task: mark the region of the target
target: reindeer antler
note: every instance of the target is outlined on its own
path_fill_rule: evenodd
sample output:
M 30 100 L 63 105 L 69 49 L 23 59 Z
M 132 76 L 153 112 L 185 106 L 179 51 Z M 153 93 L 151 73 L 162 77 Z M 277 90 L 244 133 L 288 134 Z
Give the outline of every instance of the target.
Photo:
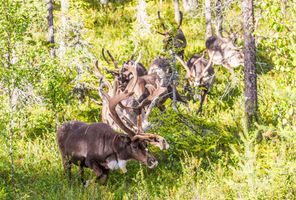
M 107 50 L 107 53 L 111 59 L 116 69 L 118 69 L 118 63 L 114 58 L 110 52 L 111 51 Z
M 116 111 L 116 106 L 121 103 L 121 101 L 126 99 L 133 95 L 134 93 L 134 89 L 137 82 L 138 78 L 136 71 L 137 70 L 133 70 L 133 77 L 132 81 L 130 81 L 126 88 L 122 93 L 116 86 L 116 84 L 118 87 L 118 85 L 115 80 L 114 85 L 116 89 L 116 92 L 114 88 L 114 93 L 112 97 L 108 99 L 109 104 L 109 108 L 111 115 L 112 118 L 117 125 L 124 131 L 128 134 L 131 139 L 136 133 L 124 124 Z M 134 65 L 136 65 L 139 61 L 141 58 L 141 52 L 140 54 L 136 61 Z
M 190 74 L 190 70 L 186 63 L 184 62 L 182 58 L 177 55 L 175 55 L 177 60 L 180 62 L 185 69 L 188 75 Z
M 104 84 L 106 84 L 109 89 L 111 88 L 111 84 L 110 83 L 101 72 L 99 67 L 98 64 L 98 60 L 96 60 L 95 63 L 95 73 L 97 77 L 102 81 L 100 82 L 104 82 Z
M 131 60 L 133 60 L 135 56 L 138 46 L 138 42 L 137 44 L 136 42 L 135 47 L 133 51 L 133 53 L 130 59 Z
M 116 69 L 118 69 L 118 63 L 114 58 L 110 52 L 111 51 L 107 50 L 107 54 L 108 54 Z M 106 49 L 102 48 L 102 55 L 105 61 L 109 64 L 110 64 L 105 55 L 105 50 Z
M 139 134 L 135 135 L 132 139 L 132 141 L 134 141 L 138 139 L 141 140 L 145 140 L 149 142 L 150 144 L 160 148 L 160 150 L 167 149 L 169 148 L 169 145 L 165 139 L 161 136 L 154 134 L 146 133 L 144 134 Z
M 180 15 L 180 19 L 178 27 L 178 30 L 182 24 L 183 18 L 183 13 L 180 11 L 179 10 Z
M 105 55 L 105 50 L 106 49 L 102 48 L 102 55 L 105 61 L 109 64 L 110 64 Z
M 207 72 L 208 70 L 212 65 L 212 61 L 215 54 L 215 52 L 214 50 L 210 56 L 209 54 L 209 58 L 210 58 L 207 65 L 204 69 L 201 74 L 203 77 L 207 76 Z
M 162 19 L 161 20 L 160 11 L 156 12 L 158 13 L 158 18 L 160 21 L 162 27 L 164 31 L 166 30 L 165 26 Z

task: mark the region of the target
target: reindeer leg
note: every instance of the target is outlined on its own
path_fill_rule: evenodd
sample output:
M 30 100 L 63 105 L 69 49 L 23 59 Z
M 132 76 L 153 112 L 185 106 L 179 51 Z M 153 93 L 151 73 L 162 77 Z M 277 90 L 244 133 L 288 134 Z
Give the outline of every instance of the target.
M 197 114 L 202 113 L 202 106 L 208 92 L 207 88 L 206 90 L 205 88 L 203 91 L 202 89 L 201 95 L 200 106 L 197 112 Z
M 187 79 L 186 78 L 186 83 L 183 89 L 184 89 L 185 92 L 189 92 L 190 93 L 191 92 L 189 80 Z
M 107 178 L 107 174 L 104 173 L 104 171 L 100 165 L 94 160 L 88 160 L 88 163 L 90 167 L 95 173 L 97 178 L 96 177 L 96 182 L 101 182 L 99 183 L 104 184 L 106 182 Z
M 182 98 L 182 97 L 176 89 L 176 100 L 187 105 L 187 101 Z
M 87 184 L 86 183 L 84 179 L 84 168 L 82 163 L 80 163 L 79 166 L 79 171 L 80 179 L 83 185 Z
M 100 182 L 105 185 L 108 179 L 108 177 L 109 169 L 107 169 L 103 167 L 101 167 L 101 168 L 103 172 L 103 174 L 100 179 Z
M 65 175 L 68 177 L 68 181 L 72 180 L 71 179 L 71 168 L 72 164 L 70 160 L 67 156 L 63 156 L 62 158 L 64 170 Z
M 231 79 L 234 79 L 235 81 L 236 77 L 236 76 L 234 72 L 234 68 L 232 67 L 228 64 L 225 65 L 226 69 L 228 69 L 230 71 L 231 75 Z

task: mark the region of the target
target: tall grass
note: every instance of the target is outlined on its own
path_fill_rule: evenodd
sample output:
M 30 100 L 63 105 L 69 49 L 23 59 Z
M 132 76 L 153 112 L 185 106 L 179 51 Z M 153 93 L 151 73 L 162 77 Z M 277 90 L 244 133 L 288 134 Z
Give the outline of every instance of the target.
M 151 150 L 159 160 L 159 166 L 152 170 L 135 162 L 128 163 L 128 174 L 122 174 L 118 171 L 111 172 L 107 185 L 96 184 L 93 172 L 87 169 L 85 176 L 91 180 L 88 188 L 83 188 L 79 180 L 77 167 L 73 168 L 74 179 L 69 183 L 64 175 L 62 164 L 55 138 L 54 127 L 54 113 L 42 105 L 27 106 L 23 111 L 28 117 L 22 121 L 16 131 L 16 139 L 14 143 L 15 174 L 16 186 L 11 186 L 10 168 L 7 139 L 4 132 L 6 123 L 5 112 L 5 105 L 1 104 L 0 129 L 0 199 L 162 199 L 295 199 L 296 187 L 295 169 L 296 165 L 296 112 L 295 97 L 296 93 L 295 68 L 287 72 L 274 70 L 272 61 L 266 61 L 265 52 L 268 48 L 264 44 L 258 43 L 258 91 L 260 118 L 255 130 L 246 133 L 241 122 L 243 118 L 243 69 L 235 70 L 239 81 L 226 96 L 225 89 L 230 79 L 230 74 L 219 66 L 215 67 L 217 80 L 209 95 L 202 115 L 195 114 L 199 103 L 189 100 L 189 112 L 184 105 L 178 105 L 179 113 L 172 110 L 170 101 L 166 102 L 167 111 L 163 115 L 157 109 L 153 110 L 150 121 L 159 125 L 151 130 L 165 137 L 172 147 L 163 153 L 153 148 Z M 136 2 L 132 1 L 101 6 L 95 1 L 71 1 L 70 20 L 73 24 L 81 23 L 82 39 L 87 42 L 87 51 L 92 55 L 83 61 L 86 66 L 82 82 L 87 82 L 91 88 L 97 88 L 97 81 L 93 76 L 91 59 L 97 58 L 102 66 L 107 66 L 99 52 L 102 47 L 107 47 L 120 62 L 129 58 L 134 48 L 134 40 L 138 40 L 143 56 L 142 63 L 148 66 L 152 59 L 161 52 L 161 37 L 154 32 L 159 27 L 156 15 L 157 5 L 154 1 L 147 2 L 152 25 L 152 34 L 147 38 L 139 38 L 135 32 L 135 8 Z M 182 28 L 189 43 L 185 54 L 187 58 L 192 54 L 204 50 L 204 24 L 202 8 L 195 15 L 185 14 Z M 100 107 L 88 98 L 81 102 L 64 105 L 59 113 L 61 120 L 76 119 L 86 121 L 99 121 Z M 173 23 L 173 13 L 170 2 L 164 2 L 163 15 Z M 238 23 L 238 6 L 226 14 L 225 19 L 230 21 L 235 17 L 234 23 Z M 68 60 L 81 56 L 75 47 L 70 47 Z M 184 70 L 178 64 L 181 79 L 178 88 L 182 91 Z M 41 38 L 40 33 L 32 33 L 37 38 Z M 57 27 L 60 19 L 56 17 Z M 65 64 L 61 67 L 71 68 Z M 1 103 L 5 97 L 0 97 Z M 76 71 L 72 68 L 67 71 Z

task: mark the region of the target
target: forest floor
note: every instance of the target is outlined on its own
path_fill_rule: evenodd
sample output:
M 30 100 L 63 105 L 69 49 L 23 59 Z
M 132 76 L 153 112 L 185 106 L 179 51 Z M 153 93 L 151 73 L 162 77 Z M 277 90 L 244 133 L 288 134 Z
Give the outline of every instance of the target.
M 120 62 L 130 57 L 134 47 L 134 41 L 138 41 L 143 57 L 141 61 L 146 67 L 162 50 L 162 36 L 155 34 L 160 25 L 157 16 L 157 4 L 154 0 L 147 2 L 147 11 L 151 25 L 151 33 L 145 36 L 139 35 L 136 19 L 136 2 L 129 1 L 101 6 L 98 1 L 90 0 L 84 1 L 71 1 L 68 17 L 70 26 L 68 51 L 63 59 L 51 65 L 60 74 L 36 83 L 36 87 L 49 88 L 49 82 L 55 84 L 56 88 L 39 92 L 47 99 L 57 98 L 40 105 L 28 105 L 20 112 L 22 117 L 16 129 L 13 158 L 14 184 L 12 184 L 8 134 L 4 133 L 0 135 L 0 199 L 183 199 L 296 199 L 296 81 L 296 72 L 295 65 L 291 64 L 289 54 L 295 53 L 295 31 L 288 31 L 272 20 L 282 17 L 279 10 L 268 10 L 274 12 L 274 17 L 265 12 L 266 20 L 260 21 L 257 32 L 257 56 L 259 120 L 250 131 L 246 131 L 244 123 L 244 91 L 243 68 L 234 69 L 238 81 L 233 81 L 229 72 L 221 66 L 215 66 L 217 79 L 209 94 L 202 115 L 197 115 L 198 102 L 189 100 L 189 110 L 183 104 L 177 104 L 178 111 L 173 110 L 169 99 L 166 103 L 166 112 L 162 113 L 156 109 L 152 112 L 150 120 L 158 125 L 150 131 L 164 136 L 170 144 L 170 149 L 163 151 L 154 148 L 150 149 L 160 162 L 154 170 L 133 161 L 127 165 L 128 172 L 124 175 L 119 171 L 112 171 L 106 185 L 95 184 L 95 176 L 91 170 L 87 170 L 85 176 L 92 181 L 86 189 L 80 182 L 77 167 L 73 167 L 73 180 L 69 183 L 65 177 L 55 135 L 55 128 L 65 121 L 77 119 L 87 122 L 100 121 L 100 107 L 93 99 L 99 100 L 94 88 L 82 101 L 76 96 L 71 94 L 79 69 L 72 65 L 77 59 L 86 66 L 78 82 L 96 88 L 99 82 L 93 74 L 93 62 L 97 58 L 101 66 L 107 66 L 100 54 L 102 46 L 109 49 Z M 186 59 L 205 48 L 204 30 L 205 26 L 203 9 L 199 8 L 197 13 L 185 13 L 182 28 L 189 43 L 184 53 Z M 233 5 L 230 12 L 225 11 L 225 24 L 230 23 L 235 27 L 239 26 L 241 17 L 239 6 Z M 33 28 L 29 31 L 37 41 L 46 40 L 46 29 L 37 25 L 46 23 L 39 18 L 39 22 L 31 21 Z M 172 23 L 173 19 L 173 6 L 168 2 L 164 2 L 162 15 Z M 185 71 L 178 63 L 180 81 L 178 87 L 182 94 L 186 95 L 183 90 Z M 60 41 L 60 10 L 55 10 L 55 21 L 57 28 L 57 41 Z M 3 107 L 0 128 L 4 129 L 8 123 L 5 119 L 5 103 Z M 256 9 L 264 8 L 274 2 L 268 0 L 256 4 Z M 292 19 L 284 18 L 286 24 L 296 18 L 293 14 Z M 46 12 L 44 7 L 40 12 L 45 16 Z M 40 57 L 40 63 L 49 58 Z M 242 36 L 237 43 L 243 44 Z M 0 97 L 1 103 L 5 101 L 5 97 Z M 258 37 L 264 34 L 270 38 Z M 230 91 L 226 93 L 226 87 L 230 87 Z M 73 100 L 65 100 L 69 95 Z M 47 92 L 55 90 L 55 94 Z M 57 102 L 53 107 L 51 102 Z M 69 69 L 70 73 L 64 73 Z

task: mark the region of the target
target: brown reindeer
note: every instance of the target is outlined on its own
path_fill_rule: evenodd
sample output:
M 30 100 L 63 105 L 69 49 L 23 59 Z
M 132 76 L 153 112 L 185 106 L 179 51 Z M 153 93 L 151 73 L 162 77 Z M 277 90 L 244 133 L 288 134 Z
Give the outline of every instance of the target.
M 139 105 L 132 107 L 133 111 L 137 114 L 137 129 L 138 133 L 143 133 L 142 126 L 142 116 L 145 107 L 149 105 L 152 101 L 157 100 L 166 95 L 168 91 L 166 87 L 160 86 L 160 80 L 159 76 L 155 73 L 142 76 L 138 77 L 135 67 L 141 56 L 140 55 L 135 63 L 130 63 L 127 67 L 128 71 L 132 71 L 132 78 L 129 82 L 124 91 L 117 88 L 115 93 L 111 96 L 108 97 L 109 106 L 109 110 L 113 119 L 116 123 L 121 128 L 127 133 L 132 131 L 122 123 L 121 119 L 118 115 L 116 111 L 117 105 L 122 106 L 122 101 L 128 99 L 132 96 L 136 101 Z M 118 87 L 118 84 L 114 84 L 115 87 Z M 145 117 L 146 120 L 149 117 Z
M 109 110 L 108 103 L 108 96 L 112 96 L 115 95 L 117 89 L 120 88 L 118 79 L 115 78 L 115 79 L 112 84 L 108 81 L 102 73 L 98 66 L 98 61 L 96 61 L 95 64 L 95 73 L 100 81 L 98 91 L 100 96 L 102 100 L 102 106 L 101 117 L 103 122 L 109 124 L 114 130 L 118 131 L 122 130 L 120 128 L 114 121 Z M 133 129 L 136 129 L 136 126 L 137 116 L 135 112 L 133 112 L 133 109 L 127 107 L 133 107 L 137 105 L 134 98 L 130 97 L 130 98 L 123 100 L 120 105 L 125 105 L 123 106 L 118 106 L 117 105 L 116 110 L 121 117 L 126 125 Z M 107 88 L 107 94 L 106 96 L 105 88 Z
M 209 55 L 213 55 L 213 59 L 212 60 L 214 64 L 222 65 L 224 67 L 229 70 L 232 74 L 233 76 L 234 72 L 234 68 L 235 68 L 241 65 L 244 65 L 244 58 L 243 49 L 239 48 L 234 45 L 235 36 L 229 36 L 229 38 L 225 38 L 221 36 L 212 36 L 206 39 L 206 47 L 208 51 Z
M 115 67 L 115 70 L 110 70 L 106 68 L 105 69 L 108 73 L 112 74 L 113 77 L 119 81 L 120 88 L 123 89 L 124 89 L 129 81 L 130 81 L 132 73 L 126 69 L 129 64 L 131 64 L 135 63 L 134 57 L 137 50 L 137 44 L 132 55 L 128 61 L 124 62 L 121 68 L 118 67 L 118 61 L 116 61 L 112 55 L 109 50 L 107 50 L 107 54 L 108 54 Z M 142 64 L 138 62 L 136 68 L 138 76 L 140 76 L 147 75 L 147 71 L 143 64 Z M 103 57 L 108 64 L 110 64 L 105 55 L 105 50 L 103 47 L 102 52 Z
M 97 72 L 98 77 L 100 80 L 99 93 L 103 102 L 102 113 L 102 121 L 109 124 L 113 128 L 118 131 L 120 130 L 119 126 L 115 123 L 111 117 L 106 97 L 103 95 L 102 91 L 105 86 L 108 88 L 108 95 L 114 95 L 117 89 L 124 90 L 127 85 L 132 77 L 132 73 L 128 70 L 127 71 L 127 66 L 135 63 L 135 54 L 138 46 L 136 46 L 133 53 L 128 61 L 123 64 L 121 68 L 118 67 L 118 61 L 116 61 L 108 49 L 107 53 L 115 67 L 115 70 L 110 70 L 106 68 L 104 70 L 111 74 L 114 78 L 113 85 L 109 83 L 109 82 L 103 75 L 98 67 L 98 62 L 95 64 Z M 125 124 L 134 129 L 136 128 L 136 114 L 131 107 L 137 106 L 137 104 L 134 98 L 130 97 L 129 99 L 126 99 L 121 102 L 120 105 L 124 105 L 125 107 L 119 105 L 116 109 L 120 116 L 122 117 Z M 137 62 L 136 69 L 138 76 L 142 76 L 147 74 L 147 70 L 141 63 Z M 106 57 L 105 53 L 105 49 L 103 47 L 102 52 L 103 57 L 108 64 L 111 64 Z
M 170 147 L 164 138 L 160 136 L 151 134 L 142 135 L 128 134 L 130 135 L 119 134 L 113 130 L 110 126 L 104 123 L 98 123 L 88 124 L 77 121 L 71 121 L 62 125 L 57 132 L 57 141 L 60 150 L 65 171 L 71 179 L 71 165 L 74 164 L 79 165 L 80 169 L 81 180 L 85 184 L 83 177 L 83 167 L 91 168 L 95 173 L 98 181 L 106 182 L 109 170 L 121 169 L 125 174 L 126 170 L 126 163 L 130 160 L 137 160 L 150 168 L 154 168 L 158 163 L 154 156 L 149 153 L 147 147 L 149 143 L 158 147 L 161 149 L 166 149 Z
M 156 74 L 160 77 L 160 85 L 164 87 L 167 87 L 169 95 L 169 96 L 166 97 L 173 99 L 173 92 L 175 92 L 176 101 L 180 102 L 184 104 L 187 104 L 187 101 L 183 99 L 183 98 L 176 89 L 174 90 L 173 91 L 173 87 L 175 87 L 172 82 L 172 75 L 173 77 L 172 68 L 172 61 L 166 58 L 158 56 L 158 57 L 154 59 L 150 65 L 150 67 L 148 73 L 149 74 L 157 73 Z M 164 108 L 158 107 L 162 110 L 164 110 Z
M 149 114 L 145 115 L 144 107 L 154 100 L 158 98 L 161 94 L 166 92 L 166 87 L 159 87 L 159 78 L 156 73 L 138 77 L 136 67 L 141 57 L 141 53 L 138 58 L 135 62 L 130 62 L 126 63 L 125 67 L 127 71 L 133 73 L 130 77 L 131 79 L 128 83 L 124 88 L 120 86 L 120 81 L 115 78 L 112 85 L 106 80 L 100 71 L 96 62 L 96 66 L 98 77 L 102 80 L 99 82 L 103 83 L 99 89 L 99 93 L 103 101 L 103 105 L 102 120 L 110 125 L 115 128 L 122 128 L 122 123 L 130 129 L 138 130 L 138 132 L 142 132 L 142 117 L 141 115 L 145 118 L 144 123 L 145 127 L 149 127 L 148 118 Z M 114 112 L 118 113 L 119 117 L 122 121 L 119 122 L 118 119 L 114 119 L 115 114 L 111 111 L 109 106 L 111 97 L 120 97 L 119 93 L 121 93 L 124 89 L 134 91 L 133 95 L 127 96 L 119 101 L 114 108 Z M 107 85 L 108 89 L 108 94 L 103 90 L 103 86 Z M 123 129 L 125 132 L 127 131 Z
M 125 98 L 118 102 L 118 106 L 115 106 L 114 108 L 118 114 L 118 116 L 122 121 L 125 126 L 130 128 L 139 132 L 143 132 L 143 128 L 145 130 L 151 126 L 148 122 L 148 117 L 150 114 L 153 107 L 156 106 L 163 111 L 164 109 L 163 103 L 169 98 L 172 98 L 172 87 L 169 85 L 162 85 L 162 80 L 159 76 L 159 71 L 163 71 L 163 73 L 167 73 L 167 70 L 170 69 L 169 63 L 167 62 L 166 66 L 161 66 L 159 70 L 153 71 L 149 71 L 149 75 L 139 76 L 138 73 L 138 68 L 136 67 L 141 57 L 141 53 L 136 61 L 126 62 L 124 65 L 125 70 L 124 73 L 129 77 L 127 82 L 122 87 L 122 82 L 115 78 L 112 86 L 110 86 L 110 83 L 102 85 L 109 85 L 109 90 L 108 94 L 103 94 L 102 88 L 100 91 L 100 95 L 103 100 L 103 107 L 102 120 L 110 125 L 115 128 L 121 128 L 122 124 L 117 123 L 122 123 L 117 120 L 119 119 L 114 119 L 115 114 L 112 115 L 110 110 L 107 105 L 108 99 L 113 96 L 118 98 L 118 94 L 126 89 L 134 92 L 132 95 Z M 186 103 L 177 92 L 176 93 L 177 100 L 181 101 Z M 131 86 L 133 81 L 135 81 L 135 85 Z M 96 67 L 99 72 L 98 66 L 96 66 Z M 135 120 L 135 115 L 138 117 Z M 109 96 L 107 99 L 105 96 Z M 160 64 L 159 62 L 156 63 Z
M 176 30 L 172 29 L 168 29 L 165 25 L 160 15 L 160 11 L 158 11 L 158 19 L 159 19 L 164 32 L 158 32 L 157 30 L 157 33 L 163 35 L 164 37 L 163 43 L 164 45 L 164 50 L 168 51 L 169 50 L 173 49 L 174 53 L 183 59 L 184 57 L 184 50 L 187 45 L 187 42 L 184 34 L 180 27 L 181 27 L 183 19 L 183 14 L 181 11 L 180 14 L 181 18 L 177 28 Z
M 194 54 L 188 61 L 187 64 L 178 56 L 176 56 L 177 59 L 182 65 L 185 68 L 186 72 L 187 85 L 188 85 L 201 88 L 200 103 L 199 110 L 198 108 L 198 113 L 202 113 L 202 109 L 203 103 L 208 93 L 214 82 L 215 78 L 215 74 L 214 69 L 212 66 L 212 60 L 214 56 L 212 54 L 209 61 L 207 60 L 202 56 L 198 54 Z

